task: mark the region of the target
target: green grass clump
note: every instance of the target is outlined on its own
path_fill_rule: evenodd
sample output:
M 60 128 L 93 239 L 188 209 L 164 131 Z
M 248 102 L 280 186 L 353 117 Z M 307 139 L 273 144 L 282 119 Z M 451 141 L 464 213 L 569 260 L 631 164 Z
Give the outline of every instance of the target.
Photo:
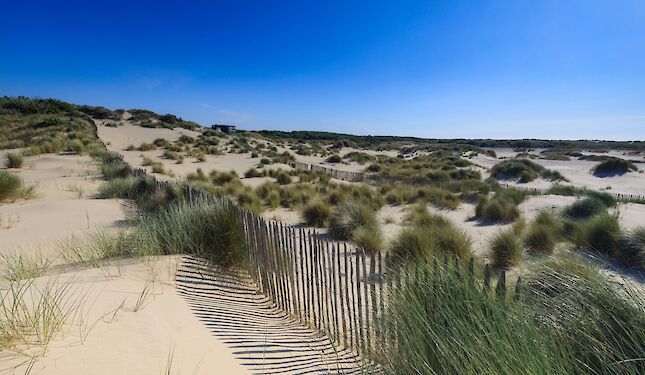
M 485 221 L 489 222 L 512 221 L 519 217 L 519 210 L 516 206 L 526 198 L 528 192 L 518 189 L 505 189 L 499 191 L 491 198 L 484 196 L 480 196 L 475 210 L 475 216 L 480 218 Z
M 640 226 L 624 234 L 619 243 L 617 257 L 622 264 L 630 268 L 641 269 L 645 269 L 645 227 Z
M 449 220 L 442 216 L 429 213 L 425 204 L 420 204 L 411 210 L 404 219 L 407 224 L 392 241 L 389 251 L 395 262 L 404 263 L 430 259 L 435 256 L 446 255 L 459 258 L 463 260 L 468 259 L 472 256 L 470 239 L 464 232 L 456 228 Z
M 13 168 L 18 169 L 22 167 L 24 162 L 23 156 L 21 154 L 12 152 L 6 154 L 6 158 L 7 160 L 6 164 L 7 168 Z
M 233 205 L 224 200 L 206 200 L 189 206 L 185 203 L 172 204 L 164 208 L 154 215 L 145 216 L 138 222 L 135 234 L 136 252 L 143 254 L 192 254 L 206 259 L 214 263 L 225 267 L 244 265 L 247 259 L 245 237 L 240 220 Z
M 248 178 L 252 178 L 259 177 L 263 176 L 263 172 L 262 174 L 257 168 L 249 168 L 244 174 L 245 177 Z
M 566 356 L 576 369 L 566 373 L 580 373 L 617 374 L 633 374 L 642 373 L 645 368 L 643 361 L 643 343 L 645 339 L 645 304 L 641 295 L 633 291 L 629 285 L 623 286 L 611 282 L 590 263 L 575 254 L 568 253 L 556 258 L 550 258 L 532 268 L 525 279 L 527 287 L 525 295 L 525 303 L 536 318 L 536 324 L 556 342 L 564 344 L 567 349 L 561 354 Z
M 339 155 L 335 154 L 333 155 L 332 155 L 326 159 L 326 162 L 335 164 L 340 163 L 342 162 L 342 158 Z
M 230 183 L 236 182 L 240 182 L 237 173 L 234 171 L 225 172 L 221 172 L 213 170 L 209 175 L 211 182 L 216 185 L 224 185 Z
M 538 176 L 551 181 L 566 181 L 566 178 L 556 171 L 549 170 L 527 159 L 511 159 L 502 161 L 493 166 L 490 172 L 493 177 L 499 180 L 510 179 L 517 179 L 521 183 L 525 183 L 535 180 Z
M 329 233 L 334 239 L 341 240 L 348 240 L 352 238 L 354 231 L 360 227 L 377 227 L 377 222 L 375 212 L 371 208 L 352 201 L 345 201 L 334 208 L 329 218 Z
M 523 374 L 564 374 L 575 368 L 573 359 L 568 360 L 563 342 L 552 340 L 549 331 L 545 331 L 535 324 L 523 306 L 517 303 L 505 301 L 470 284 L 468 278 L 459 277 L 454 271 L 438 272 L 429 264 L 421 264 L 418 273 L 429 277 L 412 278 L 403 285 L 390 291 L 390 303 L 383 321 L 396 328 L 391 338 L 397 345 L 389 345 L 384 349 L 383 360 L 386 374 L 414 375 L 421 374 L 496 374 L 515 375 L 520 368 Z
M 563 226 L 559 219 L 554 215 L 547 211 L 541 211 L 531 223 L 525 231 L 523 238 L 523 245 L 527 248 L 528 252 L 534 255 L 539 254 L 552 254 L 556 245 L 562 234 Z
M 537 178 L 545 169 L 541 166 L 527 159 L 513 159 L 501 161 L 492 167 L 490 174 L 497 179 L 518 179 L 521 183 L 529 182 Z
M 579 247 L 595 251 L 607 257 L 613 257 L 618 255 L 619 245 L 622 234 L 618 221 L 615 217 L 607 214 L 598 215 L 581 224 L 579 226 L 574 238 L 575 245 Z
M 17 198 L 19 196 L 23 186 L 21 179 L 17 176 L 10 173 L 4 170 L 0 170 L 0 202 L 6 200 Z
M 154 144 L 148 143 L 143 143 L 138 147 L 139 151 L 150 151 L 158 149 L 156 148 L 158 147 Z
M 360 248 L 368 252 L 379 252 L 383 249 L 384 243 L 384 238 L 379 226 L 361 226 L 354 231 L 352 235 L 352 241 Z
M 606 213 L 607 206 L 602 202 L 604 201 L 591 197 L 579 199 L 569 206 L 565 207 L 563 210 L 563 215 L 568 218 L 576 220 L 585 220 L 590 218 L 599 214 Z
M 304 222 L 308 225 L 318 227 L 323 227 L 328 219 L 331 213 L 331 209 L 329 205 L 325 202 L 321 200 L 317 199 L 308 203 L 303 209 L 301 214 Z
M 518 236 L 511 230 L 502 230 L 492 239 L 490 246 L 490 252 L 489 257 L 492 261 L 492 265 L 496 268 L 503 269 L 508 269 L 520 263 L 522 259 L 522 248 Z
M 639 170 L 631 161 L 618 158 L 609 158 L 603 161 L 592 168 L 592 173 L 596 176 L 604 177 L 605 176 L 609 176 L 622 175 L 628 172 Z
M 287 173 L 283 171 L 280 171 L 276 176 L 276 182 L 281 185 L 286 185 L 291 183 L 293 181 L 292 180 L 291 176 Z

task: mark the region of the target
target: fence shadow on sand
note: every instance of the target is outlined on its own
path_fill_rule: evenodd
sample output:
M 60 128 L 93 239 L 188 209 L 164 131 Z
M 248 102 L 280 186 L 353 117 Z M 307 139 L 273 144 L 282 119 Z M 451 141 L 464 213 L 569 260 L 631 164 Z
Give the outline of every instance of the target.
M 366 366 L 365 362 L 353 352 L 333 345 L 329 338 L 293 319 L 273 304 L 268 297 L 257 292 L 257 288 L 249 277 L 214 267 L 197 258 L 185 256 L 178 270 L 176 278 L 178 292 L 186 299 L 194 313 L 209 330 L 231 348 L 235 356 L 255 374 L 349 374 L 380 373 L 377 368 Z

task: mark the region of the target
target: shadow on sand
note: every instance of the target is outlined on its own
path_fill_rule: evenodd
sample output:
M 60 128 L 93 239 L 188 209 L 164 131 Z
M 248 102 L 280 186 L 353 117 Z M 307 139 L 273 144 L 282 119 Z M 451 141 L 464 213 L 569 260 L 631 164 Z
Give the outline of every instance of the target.
M 352 374 L 379 373 L 377 369 L 365 365 L 364 361 L 354 353 L 334 346 L 328 337 L 320 334 L 288 316 L 273 305 L 267 297 L 257 292 L 249 278 L 221 269 L 217 269 L 201 260 L 190 257 L 184 257 L 177 273 L 177 287 L 179 292 L 188 302 L 193 312 L 213 334 L 224 342 L 232 349 L 235 356 L 255 374 Z

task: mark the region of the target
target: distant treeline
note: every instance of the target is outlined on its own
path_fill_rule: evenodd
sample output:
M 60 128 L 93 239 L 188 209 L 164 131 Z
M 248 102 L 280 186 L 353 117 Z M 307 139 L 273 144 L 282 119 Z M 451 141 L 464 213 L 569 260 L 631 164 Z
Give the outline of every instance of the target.
M 279 140 L 334 143 L 342 142 L 363 148 L 388 148 L 388 146 L 397 147 L 404 144 L 431 145 L 459 144 L 482 148 L 497 148 L 530 149 L 543 148 L 565 150 L 598 150 L 621 149 L 641 151 L 645 151 L 645 141 L 615 141 L 593 140 L 552 140 L 530 139 L 503 140 L 489 139 L 437 139 L 410 137 L 388 136 L 364 136 L 329 132 L 307 131 L 293 131 L 261 130 L 255 132 L 268 138 Z

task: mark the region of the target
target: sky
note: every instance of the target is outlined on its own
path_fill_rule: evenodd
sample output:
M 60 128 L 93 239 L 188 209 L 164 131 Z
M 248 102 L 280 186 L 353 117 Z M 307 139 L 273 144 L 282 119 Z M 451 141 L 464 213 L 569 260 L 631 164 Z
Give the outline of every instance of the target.
M 0 10 L 0 95 L 53 97 L 79 104 L 101 105 L 110 108 L 145 108 L 161 113 L 171 113 L 202 124 L 233 123 L 244 129 L 313 130 L 376 135 L 401 135 L 434 138 L 519 138 L 645 140 L 645 1 L 544 0 L 536 1 L 276 1 L 118 1 L 32 1 L 5 1 Z

